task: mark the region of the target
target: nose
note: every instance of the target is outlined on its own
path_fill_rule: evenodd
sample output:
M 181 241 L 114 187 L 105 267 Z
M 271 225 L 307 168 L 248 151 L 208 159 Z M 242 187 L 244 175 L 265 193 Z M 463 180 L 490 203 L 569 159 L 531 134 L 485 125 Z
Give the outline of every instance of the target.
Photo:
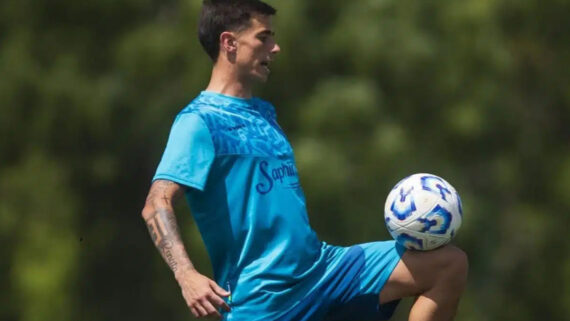
M 271 51 L 272 54 L 276 54 L 280 52 L 281 50 L 280 46 L 279 46 L 276 42 Z

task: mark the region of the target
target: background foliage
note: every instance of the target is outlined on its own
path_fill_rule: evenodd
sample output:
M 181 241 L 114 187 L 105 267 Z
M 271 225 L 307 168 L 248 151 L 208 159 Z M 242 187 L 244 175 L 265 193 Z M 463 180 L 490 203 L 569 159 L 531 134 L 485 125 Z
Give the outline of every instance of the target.
M 384 199 L 391 187 L 401 178 L 413 172 L 431 172 L 447 178 L 462 194 L 466 220 L 455 242 L 470 255 L 470 280 L 456 320 L 568 320 L 570 309 L 570 243 L 566 240 L 570 219 L 570 82 L 569 1 L 560 0 L 478 0 L 452 1 L 364 0 L 269 1 L 279 9 L 275 27 L 282 52 L 275 63 L 270 82 L 256 92 L 276 105 L 280 121 L 293 143 L 313 226 L 323 241 L 342 245 L 389 238 L 381 218 Z M 197 0 L 125 0 L 121 1 L 7 0 L 0 2 L 0 237 L 0 320 L 191 320 L 173 277 L 151 243 L 140 214 L 149 183 L 163 149 L 173 116 L 207 84 L 211 64 L 196 40 Z M 211 274 L 208 258 L 187 207 L 183 202 L 177 210 L 190 255 L 203 272 Z M 394 319 L 405 321 L 406 301 Z

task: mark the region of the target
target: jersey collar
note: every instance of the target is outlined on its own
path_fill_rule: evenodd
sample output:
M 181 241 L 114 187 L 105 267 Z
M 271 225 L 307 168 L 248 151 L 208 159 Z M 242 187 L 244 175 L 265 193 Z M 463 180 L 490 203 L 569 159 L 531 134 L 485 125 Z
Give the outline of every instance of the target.
M 239 107 L 255 109 L 255 98 L 250 98 L 248 99 L 234 96 L 226 95 L 215 92 L 205 90 L 200 93 L 200 96 L 216 100 L 219 100 L 222 105 L 238 105 Z

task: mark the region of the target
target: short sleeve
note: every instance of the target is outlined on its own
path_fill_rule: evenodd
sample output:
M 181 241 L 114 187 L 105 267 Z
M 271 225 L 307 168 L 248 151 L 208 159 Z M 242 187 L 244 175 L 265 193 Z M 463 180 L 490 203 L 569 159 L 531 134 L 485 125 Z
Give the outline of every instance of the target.
M 153 180 L 162 179 L 173 181 L 203 191 L 205 186 L 210 168 L 215 156 L 215 152 L 211 136 L 208 127 L 198 114 L 190 113 L 181 113 L 176 118 L 172 126 L 166 147 Z

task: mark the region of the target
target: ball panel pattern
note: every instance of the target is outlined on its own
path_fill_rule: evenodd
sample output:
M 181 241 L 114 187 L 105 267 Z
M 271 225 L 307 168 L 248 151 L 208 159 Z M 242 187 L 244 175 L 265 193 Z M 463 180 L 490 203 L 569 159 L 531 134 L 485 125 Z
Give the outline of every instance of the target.
M 412 175 L 398 182 L 388 195 L 385 205 L 385 221 L 387 229 L 396 241 L 409 249 L 424 250 L 434 249 L 447 243 L 454 237 L 461 224 L 462 218 L 462 207 L 460 198 L 455 189 L 445 180 L 435 175 L 422 173 Z

